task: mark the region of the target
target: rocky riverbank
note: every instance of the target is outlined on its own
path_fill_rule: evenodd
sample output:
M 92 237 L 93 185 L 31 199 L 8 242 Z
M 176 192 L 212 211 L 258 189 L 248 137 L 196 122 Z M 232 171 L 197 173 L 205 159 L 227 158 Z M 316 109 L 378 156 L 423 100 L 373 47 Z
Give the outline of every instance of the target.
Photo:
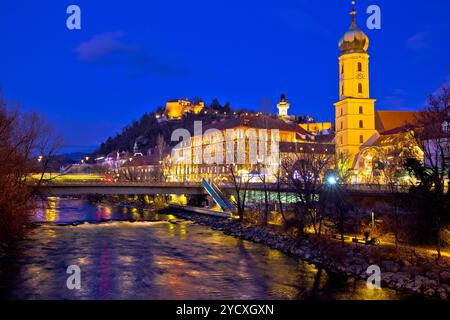
M 263 244 L 287 254 L 320 266 L 331 272 L 364 279 L 370 275 L 365 272 L 370 265 L 379 265 L 381 272 L 382 286 L 423 296 L 430 299 L 448 300 L 450 296 L 450 271 L 446 265 L 438 265 L 436 261 L 415 255 L 400 258 L 398 253 L 386 248 L 356 244 L 345 244 L 343 247 L 339 241 L 329 240 L 323 240 L 317 241 L 305 239 L 300 242 L 280 232 L 261 226 L 247 225 L 237 221 L 221 219 L 183 211 L 170 209 L 170 213 L 223 232 L 228 235 Z

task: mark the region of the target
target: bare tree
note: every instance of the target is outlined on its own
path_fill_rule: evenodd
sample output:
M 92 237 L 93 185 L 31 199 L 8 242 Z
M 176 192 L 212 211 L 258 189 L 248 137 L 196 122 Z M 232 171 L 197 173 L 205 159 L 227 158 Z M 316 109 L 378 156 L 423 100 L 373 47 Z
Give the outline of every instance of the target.
M 333 155 L 317 150 L 314 145 L 297 148 L 290 158 L 286 158 L 281 162 L 284 169 L 288 174 L 289 183 L 297 195 L 298 201 L 296 216 L 298 222 L 302 222 L 306 219 L 312 227 L 316 235 L 320 235 L 322 227 L 323 219 L 322 211 L 319 208 L 318 196 L 322 192 L 325 173 L 331 164 Z M 301 224 L 298 229 L 301 229 Z M 303 232 L 303 230 L 298 231 Z
M 166 147 L 167 146 L 163 135 L 159 134 L 156 141 L 156 151 L 158 154 L 160 163 L 162 163 L 164 155 L 164 151 Z
M 285 210 L 282 197 L 283 193 L 287 192 L 282 188 L 288 184 L 286 180 L 286 173 L 283 169 L 283 168 L 280 163 L 277 167 L 275 174 L 275 180 L 276 178 L 275 184 L 276 192 L 277 196 L 278 210 L 283 220 L 283 222 L 286 222 Z
M 270 208 L 269 210 L 269 201 L 267 174 L 268 174 L 266 165 L 263 161 L 263 163 L 258 163 L 257 170 L 257 174 L 259 179 L 262 184 L 263 190 L 264 202 L 263 225 L 267 225 Z
M 250 178 L 246 175 L 242 173 L 243 165 L 231 164 L 227 167 L 229 172 L 235 193 L 235 197 L 234 201 L 233 201 L 237 208 L 238 215 L 240 220 L 243 220 L 245 211 L 246 204 L 246 200 Z
M 21 112 L 17 106 L 11 109 L 0 95 L 0 213 L 0 241 L 6 241 L 21 237 L 28 226 L 28 222 L 33 209 L 33 195 L 36 189 L 40 185 L 49 166 L 52 156 L 55 152 L 60 140 L 55 138 L 49 126 L 39 117 L 33 113 L 29 114 Z M 30 184 L 30 176 L 34 173 L 40 173 L 40 178 L 35 186 Z
M 352 170 L 352 157 L 347 153 L 336 153 L 334 156 L 334 162 L 336 178 L 339 180 L 340 184 L 342 184 L 346 185 L 350 183 L 350 179 Z
M 441 256 L 442 234 L 443 230 L 450 223 L 449 192 L 449 187 L 448 182 L 450 175 L 450 131 L 449 127 L 450 117 L 450 88 L 448 85 L 441 87 L 437 94 L 429 96 L 427 106 L 417 119 L 420 128 L 415 135 L 417 143 L 420 145 L 424 153 L 424 161 L 409 161 L 407 166 L 411 173 L 413 173 L 419 181 L 418 185 L 414 186 L 410 189 L 411 200 L 416 206 L 421 214 L 422 224 L 427 226 L 426 230 L 421 234 L 430 236 L 435 240 L 438 260 Z

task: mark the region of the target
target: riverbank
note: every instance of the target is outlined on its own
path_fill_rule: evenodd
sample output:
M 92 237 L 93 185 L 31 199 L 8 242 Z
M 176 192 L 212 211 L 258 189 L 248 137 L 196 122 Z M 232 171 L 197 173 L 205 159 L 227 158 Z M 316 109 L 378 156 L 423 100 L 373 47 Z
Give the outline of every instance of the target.
M 170 209 L 171 214 L 223 232 L 228 235 L 257 243 L 261 243 L 289 255 L 314 264 L 334 273 L 364 279 L 368 278 L 366 271 L 370 265 L 377 265 L 381 268 L 382 287 L 384 287 L 419 295 L 431 299 L 449 300 L 450 294 L 450 270 L 446 262 L 437 263 L 435 260 L 431 260 L 412 252 L 399 252 L 392 249 L 388 249 L 377 246 L 369 246 L 358 244 L 350 244 L 346 243 L 342 246 L 341 242 L 330 239 L 316 239 L 312 236 L 299 242 L 275 228 L 245 224 L 235 220 L 228 220 L 211 217 L 181 210 Z M 170 210 L 164 208 L 163 212 Z

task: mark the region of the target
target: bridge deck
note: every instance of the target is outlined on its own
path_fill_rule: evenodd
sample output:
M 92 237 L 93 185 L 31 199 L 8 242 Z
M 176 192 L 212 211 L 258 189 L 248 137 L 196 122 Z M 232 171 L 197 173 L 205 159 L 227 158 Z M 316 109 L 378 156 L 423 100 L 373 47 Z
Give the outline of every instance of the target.
M 138 195 L 165 194 L 188 195 L 206 195 L 206 192 L 200 183 L 188 183 L 184 184 L 178 183 L 131 183 L 121 182 L 119 183 L 63 183 L 45 185 L 40 187 L 40 191 L 44 194 L 57 196 L 64 195 L 84 195 L 88 194 L 123 195 Z M 347 188 L 347 191 L 353 195 L 370 196 L 392 196 L 406 193 L 406 189 L 397 187 L 394 191 L 386 186 L 374 185 L 354 185 Z M 225 193 L 230 194 L 234 192 L 234 187 L 230 184 L 223 184 L 219 186 Z M 264 191 L 264 185 L 256 183 L 249 185 L 248 190 L 257 191 Z M 265 188 L 269 191 L 278 191 L 278 186 L 275 184 L 267 184 Z M 279 189 L 284 192 L 296 192 L 291 186 L 284 186 Z

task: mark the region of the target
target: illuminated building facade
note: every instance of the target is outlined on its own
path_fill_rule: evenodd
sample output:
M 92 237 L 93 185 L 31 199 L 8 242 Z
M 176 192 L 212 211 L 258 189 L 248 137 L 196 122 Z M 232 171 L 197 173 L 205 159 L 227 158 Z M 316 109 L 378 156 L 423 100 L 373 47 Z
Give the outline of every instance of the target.
M 319 134 L 324 132 L 328 132 L 332 130 L 333 130 L 331 122 L 306 122 L 308 123 L 303 123 L 299 124 L 300 127 L 309 132 L 313 134 Z
M 166 105 L 165 110 L 166 115 L 169 120 L 174 120 L 183 118 L 186 113 L 190 113 L 199 114 L 203 110 L 204 106 L 204 102 L 200 101 L 192 102 L 187 99 L 175 99 L 166 101 Z
M 263 175 L 266 182 L 275 181 L 277 172 L 280 168 L 281 159 L 288 157 L 299 151 L 314 150 L 315 143 L 314 136 L 298 126 L 289 124 L 276 118 L 265 115 L 248 115 L 246 116 L 235 116 L 212 123 L 204 127 L 201 134 L 194 135 L 190 141 L 183 142 L 173 150 L 171 172 L 169 176 L 169 181 L 180 182 L 199 182 L 203 178 L 212 180 L 216 182 L 231 182 L 231 165 L 237 176 L 247 179 L 251 182 L 260 182 Z M 334 152 L 334 146 L 331 141 L 328 145 L 327 152 Z

